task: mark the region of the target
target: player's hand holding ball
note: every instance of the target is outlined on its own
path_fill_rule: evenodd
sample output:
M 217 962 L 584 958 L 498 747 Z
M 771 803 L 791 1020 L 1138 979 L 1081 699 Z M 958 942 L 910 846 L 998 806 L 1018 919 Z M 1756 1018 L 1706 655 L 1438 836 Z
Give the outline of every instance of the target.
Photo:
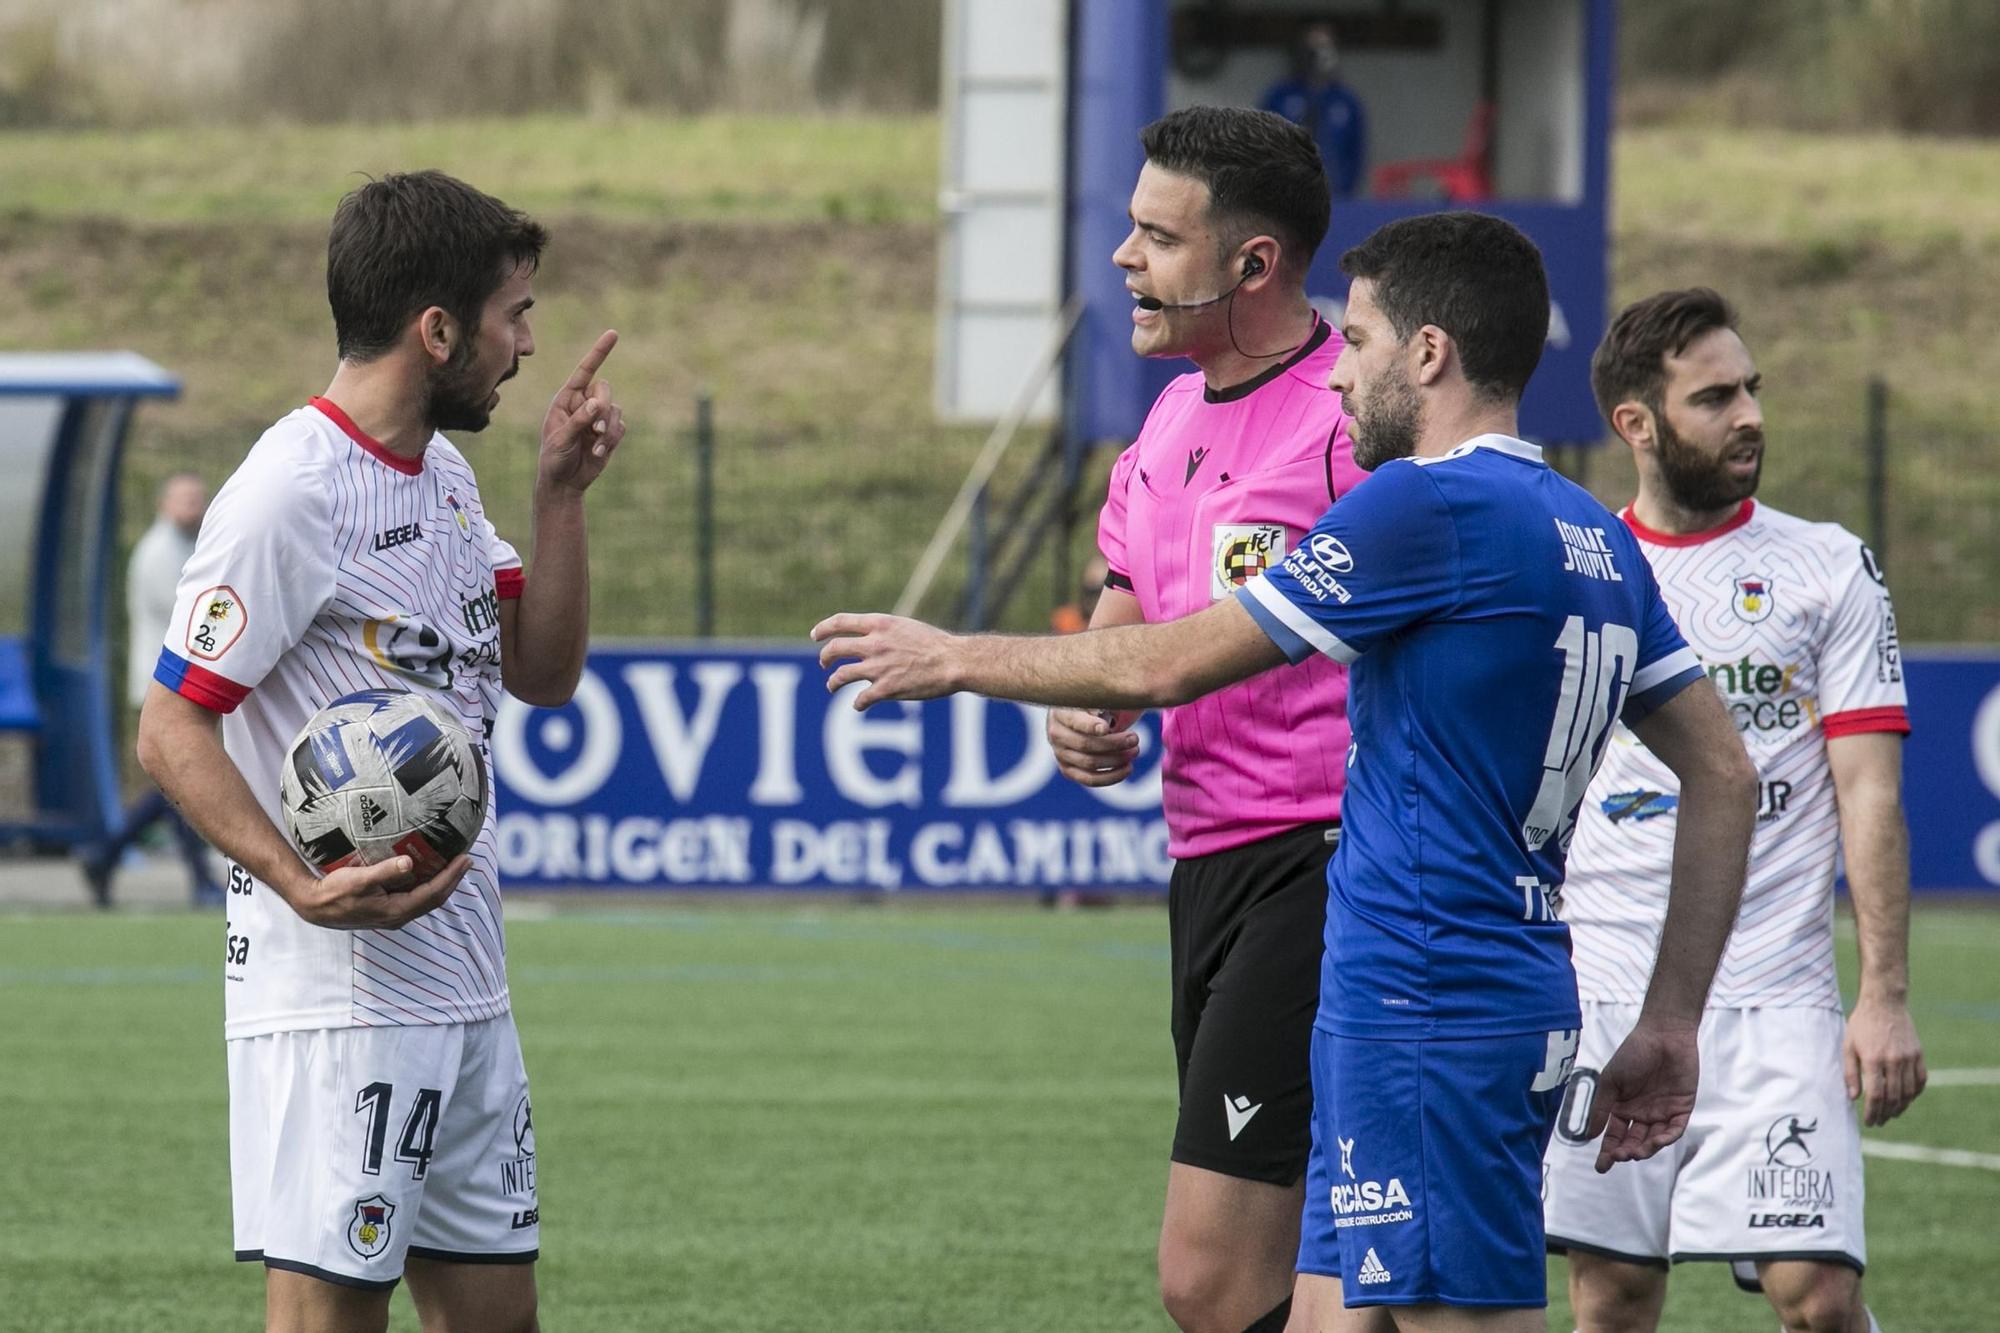
M 622 411 L 614 401 L 609 383 L 595 377 L 619 339 L 616 331 L 608 330 L 599 337 L 552 400 L 542 428 L 540 483 L 582 493 L 600 476 L 625 433 Z
M 419 881 L 411 857 L 403 856 L 373 865 L 354 864 L 332 870 L 305 889 L 287 896 L 290 905 L 303 919 L 320 926 L 339 929 L 396 929 L 438 908 L 449 898 L 471 865 L 470 855 L 460 854 L 433 877 Z
M 1047 736 L 1063 776 L 1088 788 L 1115 785 L 1130 776 L 1140 747 L 1140 737 L 1131 729 L 1140 712 L 1054 708 L 1048 715 Z

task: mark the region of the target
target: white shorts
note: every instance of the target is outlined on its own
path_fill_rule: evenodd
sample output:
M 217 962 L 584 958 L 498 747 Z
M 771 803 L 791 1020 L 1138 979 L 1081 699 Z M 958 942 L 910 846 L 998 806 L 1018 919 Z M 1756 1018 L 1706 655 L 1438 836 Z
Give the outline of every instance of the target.
M 531 1263 L 539 1244 L 533 1127 L 526 1075 L 511 1014 L 472 1024 L 289 1031 L 228 1041 L 235 1257 L 353 1287 L 387 1290 L 401 1278 L 406 1255 L 463 1263 Z
M 1545 1161 L 1545 1218 L 1548 1249 L 1558 1253 L 1574 1250 L 1656 1267 L 1692 1260 L 1732 1261 L 1743 1286 L 1754 1282 L 1753 1260 L 1807 1259 L 1865 1268 L 1860 1127 L 1846 1094 L 1842 1061 L 1843 1015 L 1831 1009 L 1709 1009 L 1698 1036 L 1701 1071 L 1696 1105 L 1684 1138 L 1649 1160 L 1616 1165 L 1605 1176 L 1594 1173 L 1596 1142 L 1581 1139 L 1598 1071 L 1635 1024 L 1639 1005 L 1585 1003 L 1577 1063 Z

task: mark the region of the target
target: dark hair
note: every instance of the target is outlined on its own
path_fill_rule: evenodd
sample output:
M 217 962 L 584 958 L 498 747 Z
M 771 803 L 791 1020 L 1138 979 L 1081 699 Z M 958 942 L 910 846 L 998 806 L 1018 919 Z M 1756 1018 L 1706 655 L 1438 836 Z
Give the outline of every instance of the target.
M 1285 245 L 1284 263 L 1302 274 L 1327 233 L 1330 216 L 1330 193 L 1326 172 L 1314 139 L 1304 129 L 1277 114 L 1248 108 L 1197 106 L 1175 111 L 1143 128 L 1139 137 L 1148 161 L 1161 169 L 1200 180 L 1210 191 L 1210 213 L 1225 234 L 1225 250 L 1258 231 L 1270 230 Z
M 328 246 L 327 286 L 340 358 L 366 361 L 388 350 L 415 316 L 430 306 L 439 306 L 455 317 L 469 336 L 478 327 L 484 304 L 518 265 L 536 266 L 548 236 L 544 228 L 519 211 L 443 172 L 428 170 L 375 179 L 342 197 L 333 217 Z
M 1618 404 L 1636 400 L 1660 413 L 1667 377 L 1665 359 L 1681 354 L 1694 340 L 1716 329 L 1737 329 L 1737 312 L 1725 298 L 1710 288 L 1698 287 L 1660 292 L 1626 307 L 1614 320 L 1593 355 L 1590 370 L 1593 395 L 1607 423 Z
M 1483 395 L 1518 400 L 1538 364 L 1547 338 L 1550 315 L 1549 290 L 1540 252 L 1528 237 L 1503 219 L 1471 212 L 1448 212 L 1415 216 L 1385 224 L 1341 257 L 1340 268 L 1351 278 L 1374 282 L 1376 299 L 1400 342 L 1425 325 L 1435 325 L 1453 338 L 1466 379 Z

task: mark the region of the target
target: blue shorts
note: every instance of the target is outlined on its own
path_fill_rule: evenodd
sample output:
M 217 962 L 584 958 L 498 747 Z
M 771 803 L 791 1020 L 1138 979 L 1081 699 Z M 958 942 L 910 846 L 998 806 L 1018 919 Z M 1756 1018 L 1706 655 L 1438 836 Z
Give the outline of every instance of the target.
M 1577 1032 L 1401 1041 L 1342 1038 L 1315 1028 L 1310 1057 L 1315 1104 L 1298 1270 L 1341 1279 L 1345 1306 L 1440 1304 L 1460 1306 L 1541 1307 L 1546 1304 L 1542 1164 L 1576 1048 Z

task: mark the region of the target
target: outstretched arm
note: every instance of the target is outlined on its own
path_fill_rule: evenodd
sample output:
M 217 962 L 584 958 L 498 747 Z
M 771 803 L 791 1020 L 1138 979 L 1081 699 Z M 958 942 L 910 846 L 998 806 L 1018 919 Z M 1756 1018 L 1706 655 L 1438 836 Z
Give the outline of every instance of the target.
M 1713 687 L 1697 680 L 1635 726 L 1639 738 L 1678 776 L 1681 786 L 1667 915 L 1651 981 L 1636 1027 L 1602 1072 L 1587 1132 L 1604 1134 L 1596 1168 L 1603 1172 L 1616 1162 L 1646 1158 L 1681 1137 L 1693 1108 L 1698 1077 L 1697 1034 L 1710 984 L 1737 916 L 1755 818 L 1757 773 Z
M 1178 705 L 1286 662 L 1284 654 L 1235 599 L 1228 599 L 1178 621 L 1090 630 L 1067 636 L 954 635 L 920 622 L 879 614 L 837 614 L 815 625 L 811 638 L 822 644 L 821 663 L 828 668 L 845 661 L 827 680 L 830 693 L 858 680 L 868 684 L 853 702 L 858 710 L 886 700 L 931 698 L 962 691 L 1032 703 L 1090 708 L 1127 709 Z

